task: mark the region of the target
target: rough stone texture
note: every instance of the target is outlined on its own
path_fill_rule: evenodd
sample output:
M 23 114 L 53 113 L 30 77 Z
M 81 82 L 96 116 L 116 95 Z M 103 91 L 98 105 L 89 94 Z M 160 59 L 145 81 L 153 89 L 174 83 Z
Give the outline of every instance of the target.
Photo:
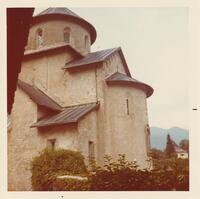
M 77 138 L 78 146 L 78 150 L 81 151 L 85 158 L 86 163 L 88 163 L 89 150 L 88 143 L 90 141 L 92 141 L 94 144 L 94 155 L 96 159 L 98 154 L 97 150 L 97 146 L 98 140 L 97 135 L 98 131 L 97 126 L 97 115 L 96 111 L 94 111 L 87 115 L 83 118 L 82 119 L 78 124 L 78 140 Z
M 31 27 L 28 39 L 28 44 L 26 47 L 27 50 L 36 49 L 38 48 L 36 39 L 37 31 L 38 29 L 42 29 L 44 38 L 43 43 L 44 46 L 47 46 L 63 42 L 64 40 L 64 28 L 69 27 L 71 31 L 69 44 L 79 52 L 83 54 L 89 53 L 90 49 L 90 35 L 88 31 L 82 26 L 76 23 L 64 20 L 56 19 L 49 21 L 42 21 L 39 23 L 35 24 Z M 85 45 L 85 36 L 88 36 L 89 40 L 88 39 L 89 44 Z
M 103 69 L 104 79 L 111 75 L 112 74 L 118 71 L 119 72 L 126 74 L 123 64 L 118 52 L 115 52 L 103 65 Z
M 146 97 L 143 91 L 136 89 L 138 88 L 119 86 L 120 85 L 114 86 L 108 86 L 107 90 L 106 101 L 106 105 L 105 109 L 106 109 L 107 126 L 106 133 L 107 131 L 106 142 L 107 140 L 106 149 L 106 153 L 111 155 L 113 157 L 117 157 L 118 154 L 126 154 L 127 160 L 137 160 L 137 161 L 141 167 L 147 166 L 145 161 L 147 158 L 146 132 L 146 126 L 148 122 L 146 110 Z M 128 100 L 129 113 L 127 113 L 127 104 L 126 100 Z M 113 107 L 111 111 L 109 107 Z
M 100 105 L 99 109 L 90 113 L 85 116 L 75 125 L 66 125 L 47 127 L 39 129 L 29 127 L 39 118 L 48 113 L 48 110 L 36 105 L 23 91 L 18 88 L 15 94 L 15 99 L 11 115 L 12 127 L 8 134 L 8 184 L 9 190 L 19 190 L 17 191 L 31 190 L 31 182 L 30 161 L 42 150 L 48 146 L 48 139 L 56 139 L 55 148 L 60 148 L 69 149 L 82 152 L 85 157 L 87 163 L 87 158 L 89 154 L 89 141 L 94 142 L 94 154 L 98 164 L 102 165 L 106 154 L 110 155 L 115 158 L 120 153 L 125 153 L 129 160 L 137 160 L 141 167 L 147 167 L 146 163 L 149 138 L 146 131 L 146 126 L 148 123 L 146 97 L 144 92 L 134 87 L 115 85 L 107 85 L 105 79 L 110 75 L 117 71 L 126 74 L 120 55 L 116 52 L 107 60 L 103 63 L 96 64 L 90 67 L 82 67 L 79 71 L 66 70 L 62 69 L 65 63 L 75 59 L 75 55 L 69 50 L 60 49 L 62 50 L 54 50 L 50 53 L 44 53 L 27 57 L 23 60 L 21 72 L 19 78 L 28 83 L 36 86 L 51 97 L 62 106 L 68 106 L 100 101 Z M 42 28 L 44 36 L 44 45 L 55 45 L 60 42 L 63 42 L 63 29 L 68 25 L 72 31 L 72 35 L 71 45 L 78 51 L 84 53 L 90 52 L 84 48 L 84 36 L 89 34 L 84 28 L 71 22 L 54 20 L 52 21 L 46 21 L 35 25 L 31 28 L 28 42 L 27 49 L 35 49 L 35 33 L 38 28 Z M 129 114 L 127 114 L 127 109 L 126 100 L 129 99 Z
M 96 96 L 95 69 L 93 68 L 92 70 L 92 68 L 89 70 L 81 69 L 80 71 L 76 72 L 72 72 L 66 71 L 65 74 L 65 90 L 67 97 L 65 101 L 66 105 L 72 105 L 88 103 L 97 101 L 96 100 Z
M 36 116 L 37 106 L 26 94 L 19 90 L 17 90 L 15 94 L 15 98 L 13 107 L 11 115 L 12 127 L 11 131 L 8 134 L 8 169 L 9 167 L 8 174 L 9 190 L 30 190 L 31 188 L 30 176 L 31 176 L 29 169 L 30 164 L 29 160 L 36 155 L 38 150 L 42 147 L 40 142 L 38 142 L 37 129 L 30 129 L 30 123 L 36 120 Z

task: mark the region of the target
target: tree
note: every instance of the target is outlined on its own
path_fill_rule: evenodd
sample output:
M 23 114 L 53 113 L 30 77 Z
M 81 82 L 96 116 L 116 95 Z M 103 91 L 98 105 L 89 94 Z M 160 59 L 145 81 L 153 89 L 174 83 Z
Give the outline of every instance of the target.
M 169 157 L 173 155 L 175 151 L 173 141 L 168 133 L 167 138 L 166 149 L 165 150 L 166 156 L 168 156 Z
M 164 158 L 164 154 L 163 151 L 160 150 L 155 148 L 152 148 L 149 155 L 150 155 L 152 159 L 163 159 Z
M 159 167 L 155 168 L 151 171 L 147 169 L 140 169 L 136 163 L 127 161 L 124 155 L 120 154 L 118 160 L 114 160 L 109 156 L 105 156 L 105 163 L 102 167 L 98 167 L 89 177 L 90 191 L 169 191 L 173 190 L 182 191 L 189 191 L 189 167 L 188 160 L 179 159 L 175 157 L 172 157 L 167 159 L 163 159 Z M 165 163 L 164 167 L 161 166 Z
M 188 152 L 189 152 L 189 140 L 185 139 L 184 139 L 180 141 L 179 146 L 181 148 Z

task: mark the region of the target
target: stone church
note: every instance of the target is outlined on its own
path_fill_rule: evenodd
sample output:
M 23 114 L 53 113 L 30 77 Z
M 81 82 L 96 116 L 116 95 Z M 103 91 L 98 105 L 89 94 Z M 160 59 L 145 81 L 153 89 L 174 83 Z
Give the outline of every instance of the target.
M 90 47 L 95 41 L 97 36 L 95 28 L 91 24 L 68 9 L 64 8 L 49 8 L 34 17 L 29 33 L 28 42 L 25 51 L 20 73 L 12 111 L 10 118 L 10 127 L 8 133 L 8 189 L 18 191 L 31 190 L 31 182 L 30 161 L 41 151 L 47 147 L 54 149 L 60 148 L 81 151 L 85 158 L 95 158 L 98 164 L 102 166 L 105 155 L 109 155 L 115 158 L 120 154 L 125 154 L 128 160 L 136 160 L 142 168 L 147 167 L 148 151 L 150 147 L 150 134 L 148 122 L 147 105 L 147 98 L 152 95 L 153 91 L 152 87 L 135 79 L 131 75 L 121 48 L 120 47 L 91 52 Z

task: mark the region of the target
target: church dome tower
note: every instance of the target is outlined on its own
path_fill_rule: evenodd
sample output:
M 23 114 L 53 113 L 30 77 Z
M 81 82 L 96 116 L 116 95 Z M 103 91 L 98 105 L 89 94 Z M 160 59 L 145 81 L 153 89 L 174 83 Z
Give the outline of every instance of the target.
M 96 31 L 94 27 L 88 22 L 70 10 L 66 8 L 49 8 L 36 15 L 33 19 L 33 23 L 29 33 L 28 44 L 25 50 L 35 50 L 53 46 L 52 47 L 62 44 L 68 44 L 72 47 L 77 51 L 83 55 L 90 53 L 90 46 L 95 42 L 96 38 Z
M 28 41 L 22 62 L 13 106 L 10 118 L 12 125 L 8 135 L 8 174 L 9 190 L 25 191 L 32 190 L 31 177 L 30 163 L 44 148 L 55 149 L 64 149 L 81 152 L 85 158 L 86 164 L 95 159 L 97 165 L 103 166 L 105 162 L 104 156 L 109 154 L 115 161 L 118 157 L 118 154 L 124 154 L 129 161 L 136 161 L 140 168 L 149 168 L 148 154 L 150 147 L 150 131 L 148 119 L 147 104 L 147 98 L 153 94 L 153 88 L 148 85 L 133 78 L 132 77 L 121 47 L 106 49 L 94 52 L 90 52 L 90 46 L 96 41 L 96 30 L 91 24 L 68 9 L 66 8 L 48 8 L 34 17 L 29 32 Z

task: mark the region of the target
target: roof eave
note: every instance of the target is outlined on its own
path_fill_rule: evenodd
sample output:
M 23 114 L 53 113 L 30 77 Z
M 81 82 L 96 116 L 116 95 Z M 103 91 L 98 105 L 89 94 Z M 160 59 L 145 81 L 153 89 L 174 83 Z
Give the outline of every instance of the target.
M 67 120 L 62 122 L 49 122 L 48 124 L 48 122 L 41 124 L 42 120 L 42 119 L 36 122 L 30 126 L 30 128 L 34 128 L 35 127 L 39 128 L 51 126 L 65 125 L 74 124 L 78 123 L 82 118 L 94 110 L 98 109 L 100 105 L 100 103 L 98 102 L 94 103 L 93 102 L 93 107 L 92 107 L 83 114 L 78 117 L 72 118 L 69 119 L 69 117 L 67 122 Z
M 36 104 L 38 104 L 39 105 L 47 108 L 57 112 L 62 111 L 63 109 L 58 103 L 51 98 L 45 93 L 39 89 L 32 86 L 26 83 L 19 79 L 18 78 L 18 82 L 17 84 L 21 90 L 22 89 Z M 46 104 L 40 101 L 38 102 L 37 98 L 33 95 L 36 95 L 33 93 L 31 94 L 30 88 L 32 88 L 35 92 L 39 92 L 40 93 L 44 96 L 47 98 L 45 99 L 47 99 L 54 104 L 53 106 L 49 106 Z
M 68 44 L 63 43 L 61 44 L 55 45 L 48 47 L 39 49 L 29 50 L 25 51 L 24 56 L 25 58 L 31 56 L 37 55 L 48 52 L 62 49 L 66 48 L 70 49 L 73 53 L 77 54 L 77 55 L 79 58 L 84 57 L 70 45 Z
M 74 70 L 78 68 L 79 70 L 81 67 L 85 68 L 82 66 L 86 66 L 88 67 L 93 65 L 102 63 L 108 60 L 114 53 L 119 52 L 119 54 L 122 60 L 123 64 L 125 68 L 125 70 L 128 76 L 131 77 L 131 73 L 130 72 L 126 61 L 122 51 L 121 47 L 116 47 L 115 50 L 104 59 L 103 60 L 99 60 L 95 62 L 83 64 L 78 64 L 74 66 L 69 66 L 71 65 L 63 67 L 63 69 L 73 70 L 74 68 Z M 69 62 L 68 64 L 70 64 Z
M 64 125 L 68 125 L 77 124 L 78 121 L 77 120 L 73 121 L 74 120 L 66 122 L 60 123 L 56 123 L 42 124 L 44 125 L 37 124 L 37 122 L 32 124 L 30 127 L 31 128 L 40 128 L 54 126 Z
M 98 109 L 100 106 L 99 100 L 96 104 L 96 106 L 95 106 L 89 110 L 86 114 L 83 115 L 78 118 L 77 119 L 76 121 L 78 122 L 85 116 L 91 112 Z
M 106 80 L 106 83 L 109 85 L 114 85 L 118 84 L 119 85 L 132 86 L 136 87 L 142 90 L 146 93 L 147 98 L 151 96 L 153 93 L 153 88 L 150 86 L 146 84 L 138 82 L 125 81 L 121 80 Z
M 68 66 L 70 67 L 65 66 L 61 69 L 72 70 L 74 70 L 79 69 L 77 70 L 84 69 L 89 67 L 93 67 L 91 66 L 96 67 L 100 66 L 100 64 L 101 64 L 105 61 L 98 61 L 96 62 L 95 62 L 87 64 L 82 65 L 70 66 L 72 67 Z
M 121 57 L 123 63 L 125 67 L 126 72 L 129 77 L 132 77 L 128 67 L 128 65 L 126 61 L 125 57 L 121 48 L 120 46 L 118 49 L 118 51 Z

